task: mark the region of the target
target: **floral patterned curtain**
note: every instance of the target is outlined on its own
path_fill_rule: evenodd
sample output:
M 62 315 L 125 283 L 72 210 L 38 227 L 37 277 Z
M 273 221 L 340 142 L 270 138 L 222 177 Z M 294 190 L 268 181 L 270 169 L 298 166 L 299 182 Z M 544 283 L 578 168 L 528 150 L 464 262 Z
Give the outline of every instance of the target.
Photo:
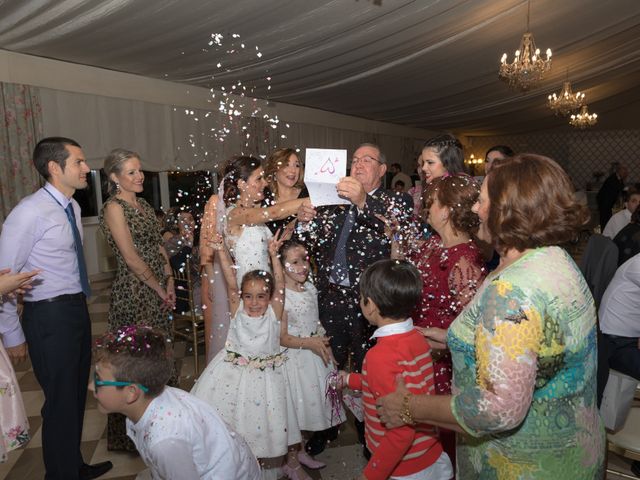
M 32 162 L 32 153 L 37 142 L 42 137 L 43 129 L 41 106 L 37 88 L 23 85 L 0 82 L 0 117 L 3 121 L 4 128 L 0 130 L 0 222 L 4 220 L 14 206 L 25 196 L 34 192 L 41 184 L 41 179 Z

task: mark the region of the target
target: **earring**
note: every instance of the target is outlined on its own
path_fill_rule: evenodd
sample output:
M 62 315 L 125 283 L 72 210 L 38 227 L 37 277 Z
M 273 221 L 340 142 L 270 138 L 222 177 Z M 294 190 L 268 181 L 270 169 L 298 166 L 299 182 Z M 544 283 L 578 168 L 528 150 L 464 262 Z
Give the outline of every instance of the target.
M 116 194 L 120 193 L 120 186 L 118 182 L 113 182 L 115 183 L 116 193 Z

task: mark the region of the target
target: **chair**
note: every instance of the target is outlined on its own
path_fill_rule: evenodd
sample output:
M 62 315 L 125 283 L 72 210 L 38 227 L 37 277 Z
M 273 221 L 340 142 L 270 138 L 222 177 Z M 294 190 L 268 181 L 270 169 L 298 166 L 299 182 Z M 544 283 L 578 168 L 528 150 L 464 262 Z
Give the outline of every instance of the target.
M 191 272 L 191 261 L 189 257 L 180 268 L 174 268 L 173 270 L 176 298 L 176 309 L 173 314 L 173 329 L 174 337 L 183 339 L 192 342 L 196 377 L 200 372 L 199 367 L 199 345 L 204 343 L 204 316 L 194 301 L 194 289 L 193 278 Z
M 622 428 L 615 432 L 607 432 L 607 447 L 609 451 L 634 461 L 640 461 L 640 409 L 637 405 L 633 405 L 629 411 L 625 422 Z M 607 473 L 624 478 L 637 479 L 637 476 L 628 474 L 611 468 L 607 465 Z M 636 387 L 635 397 L 637 400 L 639 391 Z

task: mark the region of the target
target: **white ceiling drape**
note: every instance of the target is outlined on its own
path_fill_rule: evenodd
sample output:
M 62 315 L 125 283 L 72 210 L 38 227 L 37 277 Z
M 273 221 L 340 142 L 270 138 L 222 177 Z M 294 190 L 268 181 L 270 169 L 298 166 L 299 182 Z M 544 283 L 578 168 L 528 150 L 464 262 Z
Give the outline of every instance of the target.
M 602 128 L 640 125 L 636 112 L 640 94 L 640 5 L 637 0 L 532 0 L 531 5 L 531 29 L 540 48 L 554 50 L 552 70 L 539 88 L 524 95 L 510 91 L 496 78 L 500 55 L 505 51 L 512 57 L 526 26 L 527 0 L 317 0 L 312 2 L 295 0 L 138 0 L 32 0 L 3 2 L 0 17 L 0 48 L 211 88 L 230 88 L 240 81 L 247 92 L 259 97 L 431 130 L 451 129 L 467 135 L 505 134 L 566 127 L 566 119 L 555 118 L 545 106 L 546 95 L 559 90 L 568 70 L 575 89 L 585 91 L 590 108 L 601 114 Z M 221 45 L 209 44 L 214 33 L 222 34 Z

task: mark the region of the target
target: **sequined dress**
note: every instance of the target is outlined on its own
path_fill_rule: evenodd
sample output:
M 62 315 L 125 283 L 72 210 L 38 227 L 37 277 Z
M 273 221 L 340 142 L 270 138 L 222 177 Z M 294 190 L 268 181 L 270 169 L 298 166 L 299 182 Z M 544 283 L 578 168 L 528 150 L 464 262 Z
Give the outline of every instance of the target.
M 459 423 L 467 433 L 458 436 L 457 460 L 458 478 L 469 479 L 585 480 L 603 478 L 605 435 L 596 402 L 596 313 L 592 296 L 577 266 L 565 251 L 557 247 L 546 247 L 530 251 L 500 272 L 489 276 L 468 306 L 450 327 L 447 342 L 452 353 L 454 377 L 452 409 Z
M 244 437 L 257 458 L 271 458 L 286 454 L 288 446 L 300 442 L 300 433 L 288 381 L 283 366 L 287 359 L 286 352 L 280 352 L 280 325 L 271 306 L 262 317 L 251 317 L 245 312 L 241 301 L 235 316 L 231 321 L 225 348 L 214 357 L 193 387 L 191 393 L 214 407 L 223 419 Z
M 415 326 L 447 329 L 451 323 L 475 294 L 486 275 L 482 258 L 478 248 L 472 240 L 449 248 L 445 248 L 439 235 L 435 233 L 409 258 L 422 273 L 423 289 L 421 302 L 412 316 Z M 452 367 L 450 353 L 446 350 L 438 356 L 434 355 L 435 388 L 437 394 L 449 394 L 451 390 Z

